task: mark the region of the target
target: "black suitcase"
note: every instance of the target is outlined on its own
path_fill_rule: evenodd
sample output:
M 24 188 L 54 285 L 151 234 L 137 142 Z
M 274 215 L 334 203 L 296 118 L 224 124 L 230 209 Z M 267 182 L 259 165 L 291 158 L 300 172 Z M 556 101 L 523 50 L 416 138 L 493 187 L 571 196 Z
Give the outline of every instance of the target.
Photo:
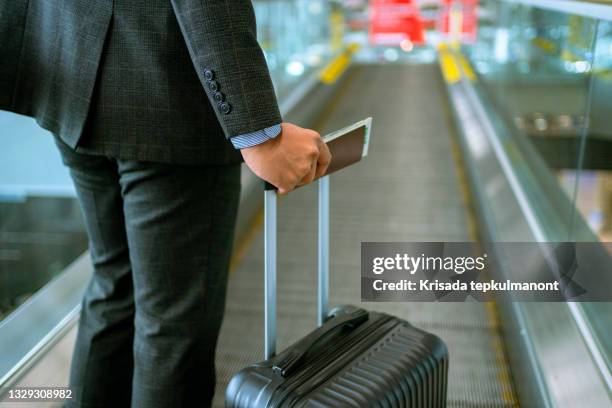
M 265 361 L 244 368 L 231 379 L 226 391 L 226 408 L 298 407 L 394 407 L 433 408 L 446 406 L 448 366 L 448 353 L 445 344 L 437 337 L 414 327 L 404 320 L 383 313 L 371 312 L 352 306 L 340 306 L 327 313 L 328 286 L 329 226 L 329 175 L 319 180 L 318 317 L 320 327 L 281 353 L 275 356 L 276 328 L 276 192 L 269 189 L 265 193 Z

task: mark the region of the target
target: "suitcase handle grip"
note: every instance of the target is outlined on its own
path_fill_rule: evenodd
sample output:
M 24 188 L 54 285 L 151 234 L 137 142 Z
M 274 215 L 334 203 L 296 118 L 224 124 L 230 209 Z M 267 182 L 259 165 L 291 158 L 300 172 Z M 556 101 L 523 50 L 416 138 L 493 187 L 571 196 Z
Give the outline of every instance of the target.
M 319 327 L 309 335 L 292 351 L 278 363 L 273 365 L 273 372 L 284 377 L 288 375 L 296 369 L 302 362 L 308 353 L 327 336 L 333 332 L 339 329 L 348 327 L 354 329 L 369 319 L 369 312 L 363 309 L 359 309 L 351 313 L 335 317 Z

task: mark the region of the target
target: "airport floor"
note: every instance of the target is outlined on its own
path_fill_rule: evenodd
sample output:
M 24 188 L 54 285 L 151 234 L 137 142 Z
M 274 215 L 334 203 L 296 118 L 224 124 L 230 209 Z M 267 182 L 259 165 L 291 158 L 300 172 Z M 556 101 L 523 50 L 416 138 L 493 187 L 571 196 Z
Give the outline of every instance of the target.
M 469 203 L 464 198 L 464 185 L 454 149 L 454 131 L 444 87 L 436 65 L 363 65 L 352 67 L 319 122 L 322 134 L 373 115 L 373 127 L 369 155 L 363 162 L 331 177 L 331 239 L 330 294 L 332 304 L 360 304 L 360 242 L 366 241 L 473 241 Z M 494 305 L 467 301 L 463 303 L 364 303 L 367 309 L 384 311 L 405 318 L 416 326 L 435 333 L 448 344 L 450 356 L 448 407 L 517 407 Z M 302 188 L 279 200 L 278 241 L 278 312 L 279 350 L 284 349 L 316 326 L 316 269 L 317 189 L 315 185 Z M 252 238 L 237 266 L 231 273 L 225 318 L 220 337 L 217 358 L 218 381 L 214 407 L 222 407 L 225 388 L 233 373 L 252 362 L 263 360 L 263 230 L 261 223 L 252 230 Z

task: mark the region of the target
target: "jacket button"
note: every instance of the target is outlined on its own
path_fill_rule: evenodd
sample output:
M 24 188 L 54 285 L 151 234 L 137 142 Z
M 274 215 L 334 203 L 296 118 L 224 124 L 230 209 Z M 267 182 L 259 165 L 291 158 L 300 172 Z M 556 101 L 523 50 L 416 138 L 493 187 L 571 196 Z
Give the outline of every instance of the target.
M 208 82 L 208 86 L 210 91 L 213 92 L 217 92 L 219 89 L 219 85 L 216 81 L 212 80 Z
M 229 103 L 225 102 L 222 102 L 218 104 L 219 111 L 220 110 L 223 114 L 227 114 L 230 113 L 231 109 L 231 105 Z
M 204 74 L 205 79 L 209 81 L 213 80 L 214 78 L 214 71 L 213 71 L 209 69 L 205 69 Z
M 213 96 L 216 101 L 219 102 L 223 102 L 225 98 L 224 94 L 221 92 L 215 92 Z

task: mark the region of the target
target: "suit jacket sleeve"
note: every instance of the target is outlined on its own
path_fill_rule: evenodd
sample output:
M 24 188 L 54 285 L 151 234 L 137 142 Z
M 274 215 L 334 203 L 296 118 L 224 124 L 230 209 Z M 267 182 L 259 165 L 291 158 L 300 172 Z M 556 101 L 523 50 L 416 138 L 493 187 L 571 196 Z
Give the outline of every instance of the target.
M 172 0 L 172 5 L 198 76 L 224 130 L 226 138 L 252 132 L 276 125 L 282 121 L 266 62 L 262 51 L 256 39 L 256 26 L 254 10 L 250 0 Z

